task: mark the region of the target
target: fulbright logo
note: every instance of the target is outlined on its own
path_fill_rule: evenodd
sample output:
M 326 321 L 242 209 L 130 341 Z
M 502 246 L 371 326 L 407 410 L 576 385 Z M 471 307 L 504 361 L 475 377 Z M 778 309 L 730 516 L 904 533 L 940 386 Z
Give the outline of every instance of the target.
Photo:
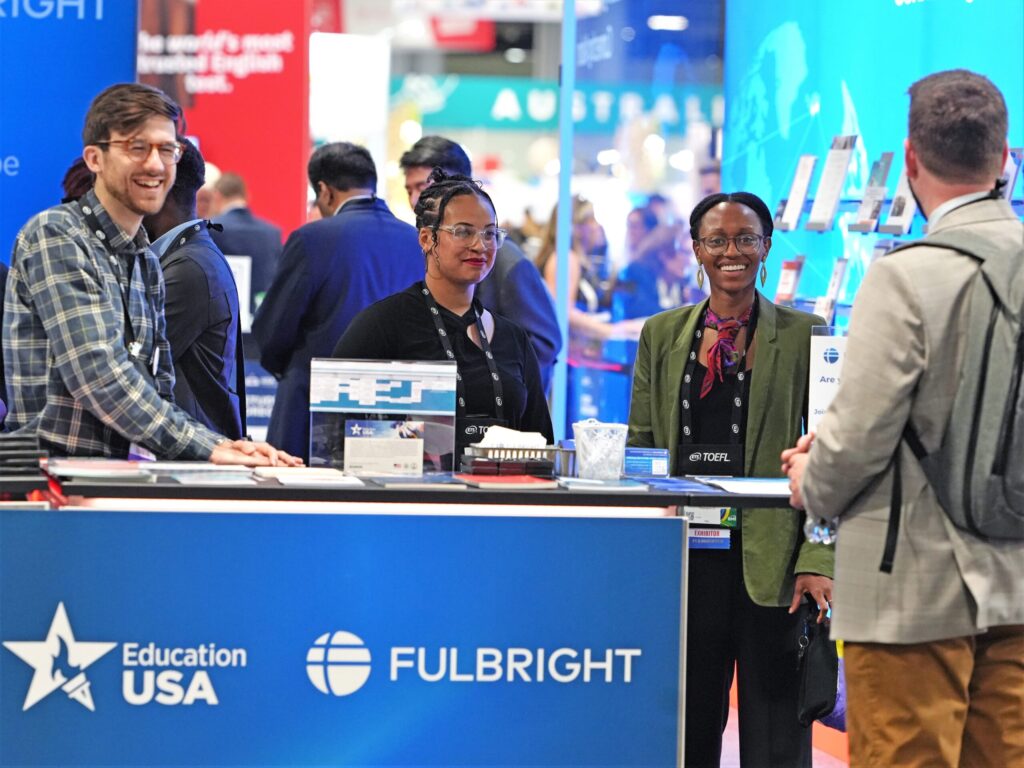
M 360 689 L 368 680 L 371 669 L 371 655 L 360 637 L 342 630 L 323 634 L 315 640 L 313 646 L 308 650 L 306 660 L 306 670 L 310 681 L 322 693 L 340 697 L 349 695 Z
M 635 663 L 643 655 L 640 648 L 570 648 L 480 647 L 476 648 L 395 646 L 388 649 L 388 682 L 393 683 L 411 676 L 423 682 L 492 683 L 632 683 Z M 350 632 L 338 630 L 318 636 L 306 653 L 306 673 L 313 686 L 323 694 L 343 697 L 359 691 L 368 681 L 371 670 L 371 652 L 360 637 Z

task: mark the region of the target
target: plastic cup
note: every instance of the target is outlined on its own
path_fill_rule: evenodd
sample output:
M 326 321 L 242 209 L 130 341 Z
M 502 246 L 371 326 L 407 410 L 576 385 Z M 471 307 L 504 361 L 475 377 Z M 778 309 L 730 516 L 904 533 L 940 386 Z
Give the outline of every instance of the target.
M 627 434 L 627 425 L 616 423 L 603 423 L 593 419 L 573 423 L 576 449 L 576 464 L 577 476 L 584 479 L 603 480 L 618 480 L 622 475 L 624 466 L 625 446 Z

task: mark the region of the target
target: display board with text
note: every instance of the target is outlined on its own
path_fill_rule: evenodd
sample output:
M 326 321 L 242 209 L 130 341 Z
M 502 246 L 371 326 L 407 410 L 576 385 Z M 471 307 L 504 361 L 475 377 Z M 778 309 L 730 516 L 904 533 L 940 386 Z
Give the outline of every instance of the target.
M 374 515 L 369 504 L 367 514 L 250 514 L 0 511 L 0 765 L 533 765 L 676 766 L 679 758 L 686 522 L 680 518 L 610 519 Z

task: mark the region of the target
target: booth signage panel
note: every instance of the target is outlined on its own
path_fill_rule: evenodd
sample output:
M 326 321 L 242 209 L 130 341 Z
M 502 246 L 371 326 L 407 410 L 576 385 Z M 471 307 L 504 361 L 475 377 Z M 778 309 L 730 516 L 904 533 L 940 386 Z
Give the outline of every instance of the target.
M 81 130 L 91 100 L 108 85 L 135 80 L 137 3 L 96 0 L 67 0 L 63 2 L 30 2 L 14 0 L 0 3 L 0 141 L 0 261 L 8 262 L 17 232 L 33 215 L 62 201 L 61 181 L 68 167 L 82 152 Z
M 676 765 L 679 739 L 681 609 L 685 522 L 680 519 L 597 519 L 351 515 L 67 512 L 0 512 L 0 765 L 463 765 Z
M 505 78 L 457 75 L 435 76 L 412 75 L 391 79 L 391 106 L 413 103 L 420 112 L 425 130 L 468 128 L 517 131 L 553 131 L 558 129 L 558 82 L 522 78 Z M 586 83 L 574 91 L 573 110 L 575 130 L 582 134 L 613 134 L 620 123 L 649 113 L 657 119 L 664 133 L 685 133 L 688 110 L 711 114 L 713 100 L 721 94 L 717 87 L 695 84 L 652 87 L 642 83 L 609 84 Z
M 817 327 L 810 340 L 809 392 L 808 401 L 808 432 L 815 431 L 819 422 L 838 391 L 845 354 L 847 337 L 838 333 L 835 328 Z

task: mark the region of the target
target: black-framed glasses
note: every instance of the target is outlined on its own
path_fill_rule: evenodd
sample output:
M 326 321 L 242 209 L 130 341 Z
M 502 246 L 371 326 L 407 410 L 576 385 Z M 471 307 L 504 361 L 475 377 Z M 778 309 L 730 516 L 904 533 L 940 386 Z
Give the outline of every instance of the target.
M 472 245 L 478 237 L 485 247 L 501 247 L 507 235 L 507 230 L 497 227 L 491 227 L 480 229 L 467 225 L 458 224 L 453 226 L 440 226 L 436 228 L 448 232 L 458 242 L 466 246 Z
M 155 148 L 161 161 L 166 165 L 173 165 L 179 162 L 183 153 L 183 145 L 178 142 L 149 142 L 139 139 L 123 139 L 94 142 L 97 146 L 110 145 L 122 145 L 127 155 L 134 161 L 141 163 L 147 160 Z
M 720 236 L 717 235 L 698 239 L 695 241 L 700 243 L 709 255 L 720 255 L 726 252 L 731 241 L 735 244 L 738 251 L 745 255 L 752 255 L 756 253 L 765 236 L 753 234 L 743 234 L 732 237 Z

